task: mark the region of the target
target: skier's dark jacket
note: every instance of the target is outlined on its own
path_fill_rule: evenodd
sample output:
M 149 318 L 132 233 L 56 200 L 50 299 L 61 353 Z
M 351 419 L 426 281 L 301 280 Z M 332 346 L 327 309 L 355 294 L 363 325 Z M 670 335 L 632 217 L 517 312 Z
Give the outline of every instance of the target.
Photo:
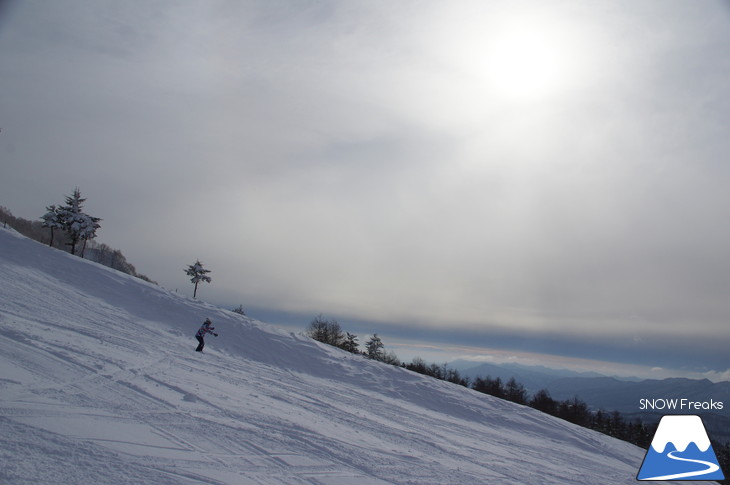
M 211 327 L 212 322 L 208 320 L 206 320 L 200 328 L 196 334 L 196 337 L 203 337 L 208 333 L 213 333 L 213 331 L 215 327 Z

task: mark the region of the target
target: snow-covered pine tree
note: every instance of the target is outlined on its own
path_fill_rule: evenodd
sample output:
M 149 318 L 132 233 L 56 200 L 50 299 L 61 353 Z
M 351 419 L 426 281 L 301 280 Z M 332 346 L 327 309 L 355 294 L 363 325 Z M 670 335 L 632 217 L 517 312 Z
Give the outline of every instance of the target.
M 198 285 L 201 282 L 205 282 L 209 283 L 213 280 L 206 274 L 211 272 L 210 270 L 204 269 L 202 264 L 198 259 L 194 264 L 190 265 L 184 270 L 187 275 L 191 277 L 191 282 L 195 285 L 194 289 L 194 293 L 193 297 L 195 298 L 197 293 Z
M 359 345 L 357 335 L 347 332 L 344 341 L 340 347 L 345 350 L 352 353 L 358 353 Z
M 50 228 L 51 235 L 49 245 L 52 247 L 54 239 L 54 229 L 63 229 L 64 226 L 60 211 L 60 208 L 55 205 L 51 205 L 46 207 L 47 212 L 41 217 L 42 221 L 42 227 Z
M 382 361 L 384 357 L 384 345 L 382 341 L 376 332 L 365 344 L 366 350 L 366 355 L 370 358 L 376 360 Z
M 93 239 L 96 235 L 96 230 L 101 226 L 97 223 L 102 219 L 90 216 L 82 212 L 83 204 L 87 199 L 81 197 L 80 189 L 77 186 L 71 196 L 66 196 L 66 205 L 58 208 L 59 217 L 64 229 L 70 240 L 71 254 L 75 254 L 75 250 L 78 243 L 81 240 Z
M 78 217 L 82 212 L 83 203 L 87 200 L 82 198 L 80 193 L 80 189 L 76 187 L 72 195 L 66 197 L 66 205 L 59 208 L 59 213 L 64 229 L 70 240 L 69 244 L 71 247 L 71 254 L 75 254 L 75 248 L 80 238 L 79 231 L 80 227 Z
M 80 221 L 79 226 L 79 238 L 84 241 L 81 253 L 81 257 L 83 258 L 86 247 L 87 241 L 95 238 L 97 229 L 99 229 L 101 219 L 84 213 L 81 213 L 79 217 Z

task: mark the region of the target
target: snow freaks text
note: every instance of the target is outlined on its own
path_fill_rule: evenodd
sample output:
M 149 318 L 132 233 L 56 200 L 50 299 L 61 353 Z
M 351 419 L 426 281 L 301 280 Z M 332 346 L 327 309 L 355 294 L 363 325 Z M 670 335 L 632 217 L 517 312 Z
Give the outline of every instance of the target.
M 687 399 L 672 398 L 670 399 L 665 398 L 651 399 L 642 398 L 639 402 L 639 410 L 660 410 L 683 411 L 718 410 L 722 410 L 725 404 L 721 401 L 715 401 L 711 399 L 708 401 L 694 401 Z

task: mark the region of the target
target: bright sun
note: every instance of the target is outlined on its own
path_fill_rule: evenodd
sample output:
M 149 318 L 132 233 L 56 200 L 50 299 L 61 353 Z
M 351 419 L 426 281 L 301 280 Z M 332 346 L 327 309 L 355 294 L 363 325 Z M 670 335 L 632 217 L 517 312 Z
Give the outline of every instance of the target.
M 545 25 L 522 24 L 505 28 L 494 37 L 494 41 L 488 45 L 483 67 L 485 75 L 494 90 L 502 96 L 514 98 L 538 98 L 556 91 L 567 82 L 566 49 L 562 44 L 559 32 L 546 30 Z
M 558 81 L 559 74 L 554 52 L 544 42 L 538 35 L 531 33 L 515 33 L 499 41 L 490 57 L 488 69 L 490 79 L 498 90 L 516 95 L 536 95 L 548 90 Z

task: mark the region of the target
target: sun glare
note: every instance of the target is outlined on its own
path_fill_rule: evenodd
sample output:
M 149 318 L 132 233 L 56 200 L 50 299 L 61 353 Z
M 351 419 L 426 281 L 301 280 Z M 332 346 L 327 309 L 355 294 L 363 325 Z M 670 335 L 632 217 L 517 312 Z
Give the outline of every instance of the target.
M 512 24 L 495 33 L 492 42 L 488 43 L 483 62 L 483 74 L 496 93 L 502 96 L 517 98 L 535 98 L 550 94 L 560 89 L 568 81 L 567 64 L 567 49 L 558 31 L 543 22 L 522 22 Z
M 498 90 L 517 95 L 523 95 L 538 94 L 553 87 L 558 80 L 559 72 L 556 56 L 544 39 L 534 33 L 516 32 L 498 42 L 489 60 L 488 73 L 490 79 Z

